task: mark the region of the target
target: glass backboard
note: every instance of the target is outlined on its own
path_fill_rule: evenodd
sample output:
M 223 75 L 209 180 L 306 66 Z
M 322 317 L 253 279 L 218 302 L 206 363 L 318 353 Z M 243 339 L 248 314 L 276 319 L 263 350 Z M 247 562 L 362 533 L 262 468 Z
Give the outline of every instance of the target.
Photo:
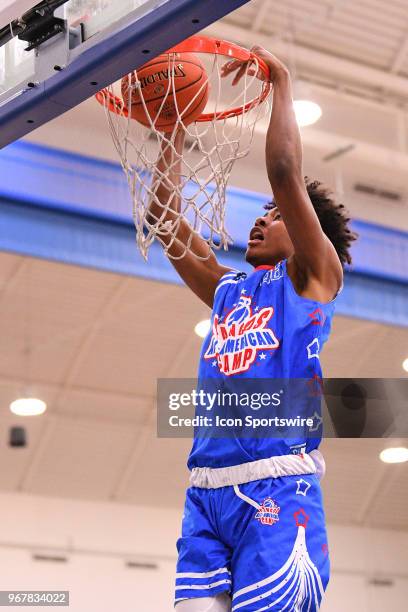
M 58 6 L 50 17 L 56 21 L 48 27 L 39 22 L 35 24 L 40 34 L 35 41 L 24 41 L 15 36 L 3 45 L 0 34 L 0 147 L 19 138 L 86 99 L 140 65 L 246 3 L 247 0 L 97 0 L 48 0 L 48 5 Z M 39 18 L 45 3 L 41 2 L 36 7 Z M 10 38 L 7 27 L 2 27 L 0 31 Z M 51 27 L 55 27 L 55 34 L 48 35 Z M 30 20 L 35 10 L 30 8 Z

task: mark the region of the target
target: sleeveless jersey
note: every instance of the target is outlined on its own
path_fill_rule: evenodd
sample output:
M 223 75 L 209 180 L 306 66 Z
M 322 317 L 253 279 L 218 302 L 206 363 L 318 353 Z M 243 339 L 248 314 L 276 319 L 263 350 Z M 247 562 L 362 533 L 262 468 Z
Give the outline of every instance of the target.
M 329 335 L 335 300 L 325 304 L 297 295 L 286 269 L 286 259 L 274 266 L 258 266 L 251 275 L 233 270 L 228 272 L 220 279 L 215 292 L 210 331 L 203 343 L 199 366 L 198 380 L 218 378 L 226 386 L 238 378 L 293 379 L 321 380 L 322 372 L 319 358 L 320 352 Z M 188 462 L 189 469 L 196 467 L 226 467 L 279 455 L 301 452 L 309 452 L 320 445 L 320 433 L 318 438 L 282 439 L 275 437 L 218 438 L 213 436 L 205 437 L 195 436 Z

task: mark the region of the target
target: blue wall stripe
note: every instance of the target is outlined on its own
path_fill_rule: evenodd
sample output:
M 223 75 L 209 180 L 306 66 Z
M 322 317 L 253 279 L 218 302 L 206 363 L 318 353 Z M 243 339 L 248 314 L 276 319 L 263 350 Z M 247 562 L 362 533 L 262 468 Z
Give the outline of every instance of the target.
M 159 244 L 153 244 L 150 250 L 148 263 L 144 262 L 136 247 L 133 227 L 129 224 L 114 223 L 68 213 L 60 210 L 54 210 L 4 200 L 0 201 L 1 215 L 0 250 L 76 265 L 163 282 L 183 284 L 171 265 L 164 256 Z M 408 326 L 408 292 L 405 284 L 347 272 L 345 280 L 345 287 L 337 302 L 337 313 L 344 315 L 395 325 Z M 221 253 L 219 258 L 221 262 L 234 268 L 245 270 L 250 269 L 244 261 L 242 249 L 234 249 L 228 253 Z
M 159 244 L 154 243 L 149 251 L 149 258 L 147 263 L 142 258 L 136 246 L 134 229 L 132 224 L 116 224 L 99 219 L 84 217 L 57 210 L 52 210 L 0 199 L 1 220 L 0 243 L 0 250 L 71 264 L 77 265 L 164 282 L 183 284 L 178 275 L 163 253 Z M 233 267 L 242 267 L 242 253 L 235 250 L 227 254 L 222 253 L 219 259 L 226 265 Z
M 131 224 L 131 202 L 125 177 L 119 164 L 23 141 L 12 144 L 0 151 L 0 197 L 75 213 L 101 219 Z M 360 237 L 353 247 L 353 270 L 357 273 L 400 282 L 408 282 L 408 232 L 385 227 L 356 219 L 352 225 Z M 248 232 L 256 216 L 263 212 L 262 207 L 268 199 L 269 195 L 231 187 L 227 191 L 227 226 L 234 239 L 235 248 L 245 248 Z
M 0 151 L 0 214 L 1 218 L 0 249 L 22 254 L 166 282 L 182 283 L 157 244 L 152 245 L 147 265 L 136 249 L 129 192 L 120 164 L 27 142 L 17 142 Z M 337 311 L 342 314 L 398 325 L 408 325 L 408 233 L 355 219 L 352 227 L 361 235 L 353 249 L 354 266 L 347 274 L 344 293 L 339 297 Z M 262 207 L 269 195 L 228 187 L 227 225 L 235 240 L 234 246 L 228 253 L 218 252 L 220 261 L 229 266 L 240 269 L 248 269 L 243 258 L 248 232 L 256 215 L 263 212 Z

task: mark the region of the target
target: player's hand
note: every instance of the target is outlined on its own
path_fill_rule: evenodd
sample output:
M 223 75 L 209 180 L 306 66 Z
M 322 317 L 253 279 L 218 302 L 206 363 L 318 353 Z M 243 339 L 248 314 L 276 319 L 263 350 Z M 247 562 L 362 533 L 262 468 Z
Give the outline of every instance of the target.
M 251 76 L 255 75 L 261 80 L 266 80 L 270 82 L 275 83 L 277 79 L 284 75 L 288 75 L 289 73 L 285 65 L 275 56 L 260 46 L 254 45 L 250 51 L 255 54 L 264 61 L 269 69 L 269 78 L 266 78 L 265 74 L 260 69 L 256 70 L 256 64 L 254 60 L 245 62 L 238 60 L 232 60 L 228 62 L 221 67 L 221 76 L 225 77 L 234 72 L 236 72 L 232 82 L 233 87 L 239 82 L 246 73 Z
M 174 144 L 176 152 L 180 154 L 183 152 L 186 133 L 184 128 L 178 125 L 174 139 Z
M 174 149 L 180 156 L 182 153 L 184 148 L 184 144 L 186 135 L 185 129 L 181 125 L 177 125 L 174 132 L 174 128 L 170 131 L 164 132 L 165 136 L 161 142 L 161 148 L 164 152 L 172 150 L 172 146 L 169 144 L 172 140 Z

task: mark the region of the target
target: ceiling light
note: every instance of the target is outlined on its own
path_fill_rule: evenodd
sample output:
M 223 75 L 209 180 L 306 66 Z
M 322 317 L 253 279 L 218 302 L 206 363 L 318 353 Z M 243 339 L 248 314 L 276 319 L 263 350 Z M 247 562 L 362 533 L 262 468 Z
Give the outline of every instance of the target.
M 10 407 L 11 412 L 19 416 L 30 416 L 39 415 L 45 412 L 47 406 L 45 402 L 39 399 L 35 398 L 29 398 L 20 398 L 11 402 Z
M 408 372 L 408 358 L 407 358 L 403 361 L 402 365 L 403 369 L 407 372 Z
M 383 462 L 388 463 L 400 463 L 408 461 L 408 448 L 404 447 L 392 447 L 383 450 L 380 454 L 380 458 Z
M 310 100 L 302 100 L 296 99 L 293 103 L 294 108 L 297 122 L 300 127 L 307 126 L 313 124 L 318 121 L 322 114 L 322 110 L 320 106 L 316 103 Z
M 197 323 L 194 329 L 195 333 L 201 338 L 205 338 L 210 330 L 211 324 L 211 322 L 208 318 Z

